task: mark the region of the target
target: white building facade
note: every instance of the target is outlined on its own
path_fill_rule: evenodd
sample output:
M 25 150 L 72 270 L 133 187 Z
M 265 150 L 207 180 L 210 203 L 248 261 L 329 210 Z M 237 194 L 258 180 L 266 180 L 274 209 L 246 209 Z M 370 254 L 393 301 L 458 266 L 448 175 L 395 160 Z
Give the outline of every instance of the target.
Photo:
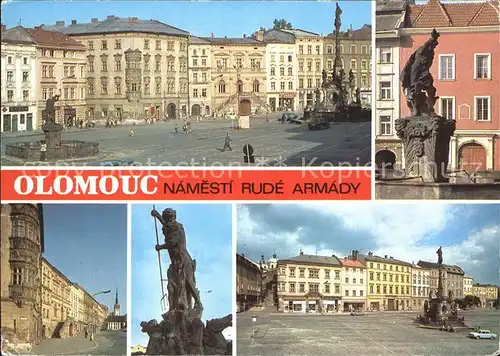
M 36 130 L 38 117 L 37 116 L 36 96 L 37 52 L 36 42 L 20 27 L 16 27 L 7 31 L 2 32 L 1 53 L 1 95 L 2 99 L 1 106 L 1 132 L 8 132 L 29 131 Z
M 342 282 L 341 286 L 342 302 L 342 307 L 340 311 L 348 312 L 357 311 L 362 311 L 366 309 L 366 285 L 367 279 L 366 268 L 360 261 L 345 259 L 341 260 L 342 266 Z
M 473 295 L 472 288 L 474 283 L 473 282 L 473 277 L 465 276 L 463 278 L 463 293 L 464 297 L 467 295 Z
M 211 101 L 212 103 L 211 92 L 212 87 L 211 82 L 211 42 L 195 37 L 191 37 L 189 40 L 189 48 L 188 52 L 189 64 L 190 115 L 198 118 L 208 116 L 212 114 Z
M 414 264 L 412 266 L 412 286 L 411 293 L 412 299 L 411 306 L 412 310 L 422 311 L 424 307 L 424 303 L 429 297 L 431 289 L 430 282 L 430 270 Z

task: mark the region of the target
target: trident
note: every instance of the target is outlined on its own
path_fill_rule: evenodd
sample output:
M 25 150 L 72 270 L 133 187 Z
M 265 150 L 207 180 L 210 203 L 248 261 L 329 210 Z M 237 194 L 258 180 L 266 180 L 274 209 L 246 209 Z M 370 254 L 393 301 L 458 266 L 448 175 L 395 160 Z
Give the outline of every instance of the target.
M 161 307 L 162 312 L 166 310 L 165 301 L 166 294 L 164 292 L 164 281 L 162 274 L 162 269 L 161 262 L 160 251 L 158 251 L 157 250 L 160 275 L 160 281 L 162 292 L 162 297 L 160 301 Z M 155 217 L 153 217 L 154 221 L 156 238 L 156 244 L 159 245 L 159 239 L 157 226 L 157 222 Z M 156 210 L 154 204 L 153 206 L 153 210 Z

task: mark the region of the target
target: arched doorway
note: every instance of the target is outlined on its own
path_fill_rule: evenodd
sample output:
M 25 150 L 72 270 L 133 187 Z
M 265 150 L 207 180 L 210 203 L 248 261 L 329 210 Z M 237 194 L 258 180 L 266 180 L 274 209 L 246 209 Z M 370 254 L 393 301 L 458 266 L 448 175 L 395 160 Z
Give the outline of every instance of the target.
M 375 162 L 378 169 L 394 169 L 394 168 L 396 161 L 396 156 L 392 151 L 386 150 L 381 150 L 376 153 L 375 158 Z
M 74 328 L 73 323 L 70 323 L 69 326 L 69 335 L 70 337 L 74 336 Z
M 243 116 L 249 116 L 251 113 L 251 101 L 248 99 L 243 99 L 239 102 L 238 115 Z
M 191 115 L 194 116 L 201 116 L 201 109 L 200 105 L 196 104 L 195 103 L 192 107 L 191 111 Z
M 243 91 L 243 82 L 239 79 L 236 84 L 237 86 L 237 91 L 238 93 L 242 93 Z
M 486 149 L 482 145 L 475 143 L 467 143 L 462 146 L 459 150 L 459 168 L 469 172 L 486 171 L 486 160 L 487 156 L 486 153 Z
M 207 106 L 205 106 L 205 115 L 209 116 L 210 114 L 210 108 L 207 104 Z
M 178 118 L 176 116 L 177 114 L 176 105 L 172 103 L 169 103 L 167 107 L 167 114 L 169 119 L 174 119 Z

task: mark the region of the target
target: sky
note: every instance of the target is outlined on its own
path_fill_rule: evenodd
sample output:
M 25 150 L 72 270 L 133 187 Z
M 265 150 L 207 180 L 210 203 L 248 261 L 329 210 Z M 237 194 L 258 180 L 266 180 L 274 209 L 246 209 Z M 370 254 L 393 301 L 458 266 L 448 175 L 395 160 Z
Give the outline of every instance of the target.
M 342 257 L 347 256 L 351 250 L 358 250 L 365 255 L 370 251 L 379 256 L 389 255 L 397 259 L 416 263 L 420 260 L 437 262 L 436 250 L 442 245 L 444 263 L 461 267 L 467 275 L 474 277 L 475 282 L 499 285 L 500 259 L 500 204 L 463 204 L 421 203 L 342 202 L 286 205 L 280 204 L 238 205 L 237 222 L 237 251 L 256 261 L 260 261 L 260 256 L 264 255 L 267 261 L 275 251 L 279 260 L 299 255 L 301 249 L 306 254 L 313 254 Z
M 95 299 L 112 311 L 115 300 L 115 291 L 117 287 L 122 316 L 127 313 L 127 205 L 85 204 L 43 204 L 45 251 L 42 255 L 72 282 L 80 284 L 91 295 L 101 291 L 111 290 L 111 293 L 96 296 Z
M 295 27 L 321 34 L 327 34 L 333 31 L 335 3 L 329 1 L 325 2 L 299 1 L 295 2 L 277 1 L 188 1 L 81 1 L 77 0 L 67 1 L 12 0 L 2 5 L 2 22 L 9 28 L 21 24 L 26 27 L 33 27 L 41 24 L 50 25 L 63 20 L 67 23 L 76 20 L 80 23 L 89 23 L 91 18 L 105 19 L 108 14 L 120 17 L 137 17 L 144 20 L 154 19 L 185 30 L 196 36 L 210 36 L 213 31 L 215 37 L 241 37 L 245 34 L 250 35 L 261 27 L 270 28 L 275 18 L 284 18 Z M 342 27 L 345 31 L 351 25 L 355 29 L 371 22 L 371 1 L 342 1 L 338 3 L 342 10 Z
M 203 323 L 210 319 L 223 317 L 232 312 L 233 303 L 232 282 L 232 206 L 228 204 L 186 204 L 178 205 L 156 205 L 156 210 L 161 213 L 166 207 L 176 209 L 177 221 L 183 224 L 185 230 L 188 250 L 192 258 L 196 260 L 196 270 L 195 275 L 197 287 L 200 291 L 201 301 L 204 307 L 202 318 Z M 141 332 L 140 322 L 155 319 L 160 322 L 162 313 L 160 301 L 162 296 L 157 252 L 155 251 L 156 239 L 154 221 L 150 214 L 153 205 L 132 205 L 132 265 L 131 278 L 132 282 L 131 325 L 128 329 L 132 331 L 132 345 L 138 344 L 146 346 L 148 342 L 148 335 Z M 161 252 L 162 258 L 162 271 L 164 280 L 170 263 L 167 250 Z M 159 243 L 164 243 L 160 225 L 158 225 Z

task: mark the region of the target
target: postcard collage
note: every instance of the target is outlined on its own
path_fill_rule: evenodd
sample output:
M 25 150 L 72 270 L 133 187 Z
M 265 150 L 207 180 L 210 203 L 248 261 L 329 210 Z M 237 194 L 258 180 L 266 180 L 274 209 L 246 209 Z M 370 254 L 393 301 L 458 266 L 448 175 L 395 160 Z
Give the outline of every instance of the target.
M 1 355 L 183 355 L 500 356 L 500 0 L 202 1 L 77 0 L 69 1 L 1 0 L 1 241 Z

